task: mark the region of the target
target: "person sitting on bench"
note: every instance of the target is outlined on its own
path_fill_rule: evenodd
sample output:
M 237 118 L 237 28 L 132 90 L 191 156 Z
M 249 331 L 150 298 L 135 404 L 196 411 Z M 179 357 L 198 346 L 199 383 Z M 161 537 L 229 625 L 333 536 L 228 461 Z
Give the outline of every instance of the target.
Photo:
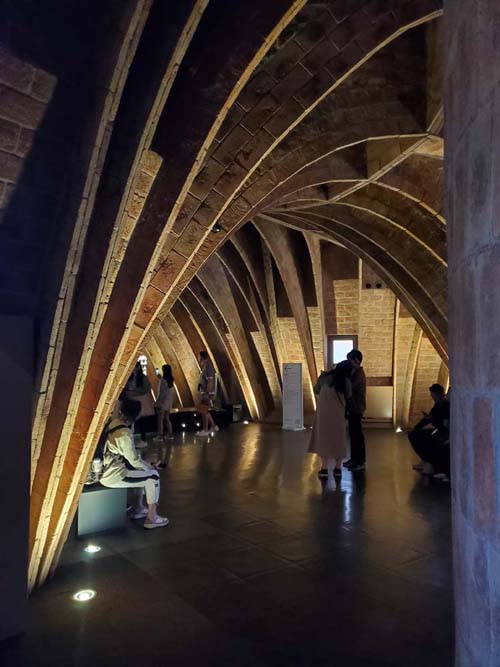
M 436 474 L 448 478 L 450 470 L 449 458 L 450 454 L 449 445 L 449 430 L 450 406 L 443 387 L 438 384 L 433 384 L 429 389 L 434 405 L 429 413 L 425 413 L 423 418 L 408 435 L 410 443 L 417 454 L 422 460 L 423 464 L 414 466 L 415 469 L 421 470 L 425 474 Z
M 100 481 L 103 486 L 114 488 L 132 488 L 136 490 L 136 508 L 132 515 L 134 519 L 145 518 L 144 528 L 149 529 L 164 527 L 169 523 L 168 518 L 159 516 L 157 510 L 160 488 L 159 474 L 157 469 L 142 459 L 138 453 L 134 443 L 133 426 L 141 410 L 141 402 L 126 399 L 121 402 L 121 406 L 117 417 L 111 420 L 107 428 L 107 436 L 104 450 L 103 473 Z M 147 509 L 143 503 L 144 493 L 146 495 Z

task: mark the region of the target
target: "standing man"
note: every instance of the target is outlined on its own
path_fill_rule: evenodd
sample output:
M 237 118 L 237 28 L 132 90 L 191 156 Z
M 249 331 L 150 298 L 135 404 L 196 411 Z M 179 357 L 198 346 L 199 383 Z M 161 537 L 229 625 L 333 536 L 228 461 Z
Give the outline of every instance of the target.
M 201 370 L 198 388 L 199 392 L 199 399 L 198 410 L 202 417 L 203 430 L 197 433 L 198 436 L 206 437 L 210 435 L 212 431 L 218 431 L 219 429 L 216 425 L 209 411 L 212 404 L 215 393 L 215 369 L 206 351 L 201 351 L 199 355 L 200 368 Z
M 365 442 L 362 426 L 362 418 L 366 408 L 366 377 L 362 366 L 363 354 L 358 350 L 353 350 L 347 354 L 347 359 L 352 367 L 351 384 L 352 382 L 352 397 L 348 403 L 347 407 L 348 423 L 351 448 L 351 459 L 343 464 L 352 472 L 364 470 L 366 457 Z

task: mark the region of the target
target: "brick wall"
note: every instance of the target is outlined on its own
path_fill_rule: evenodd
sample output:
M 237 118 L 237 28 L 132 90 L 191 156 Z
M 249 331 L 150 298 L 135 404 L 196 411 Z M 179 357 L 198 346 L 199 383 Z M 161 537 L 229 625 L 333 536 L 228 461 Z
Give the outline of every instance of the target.
M 0 45 L 0 247 L 2 260 L 1 265 L 2 307 L 22 308 L 27 312 L 33 313 L 36 305 L 32 291 L 34 285 L 32 273 L 26 270 L 26 254 L 30 253 L 34 240 L 13 229 L 13 221 L 10 221 L 8 213 L 15 199 L 14 194 L 20 181 L 33 145 L 36 131 L 42 122 L 57 82 L 56 77 L 25 62 L 12 53 L 4 46 Z M 30 188 L 30 197 L 37 196 L 41 212 L 47 207 L 48 195 L 45 191 L 45 202 L 41 191 L 35 192 Z M 25 253 L 24 263 L 19 261 L 20 254 Z M 40 184 L 35 182 L 34 187 L 39 188 Z M 25 189 L 22 196 L 28 196 Z
M 428 412 L 433 404 L 428 390 L 430 385 L 437 382 L 441 365 L 441 359 L 426 336 L 423 335 L 420 347 L 415 373 L 410 411 L 409 423 L 411 427 L 422 418 L 422 412 Z
M 0 46 L 0 222 L 7 207 L 23 168 L 23 164 L 31 149 L 36 131 L 43 118 L 57 82 L 56 77 L 21 60 L 4 47 Z
M 404 401 L 407 384 L 409 381 L 413 386 L 413 369 L 411 361 L 411 350 L 415 332 L 417 325 L 414 319 L 409 316 L 406 312 L 402 313 L 401 309 L 396 324 L 395 346 L 396 344 L 394 369 L 395 379 L 394 422 L 395 425 L 407 426 L 407 419 L 404 413 Z
M 356 334 L 359 332 L 360 318 L 360 292 L 359 279 L 355 278 L 354 279 L 338 280 L 333 281 L 328 306 L 329 317 L 327 329 L 327 335 L 341 335 Z
M 360 302 L 359 331 L 358 345 L 364 356 L 363 363 L 367 377 L 392 377 L 393 371 L 393 349 L 395 302 L 395 295 L 389 290 L 384 289 L 376 290 L 361 289 Z
M 321 257 L 323 296 L 325 319 L 325 335 L 357 334 L 359 323 L 359 263 L 356 257 L 348 251 L 332 244 L 321 243 Z

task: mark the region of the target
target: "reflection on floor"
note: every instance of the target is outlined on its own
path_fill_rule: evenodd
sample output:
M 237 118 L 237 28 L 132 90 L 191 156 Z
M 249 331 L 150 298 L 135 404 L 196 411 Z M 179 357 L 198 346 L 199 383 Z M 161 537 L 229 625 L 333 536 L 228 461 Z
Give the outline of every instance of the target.
M 237 424 L 208 441 L 196 441 L 191 434 L 175 437 L 168 469 L 162 472 L 161 510 L 172 520 L 169 528 L 148 532 L 132 521 L 127 530 L 94 539 L 103 549 L 93 556 L 83 553 L 83 542 L 68 542 L 62 563 L 54 579 L 31 598 L 31 632 L 1 663 L 27 666 L 53 665 L 242 665 L 437 666 L 453 665 L 453 646 L 449 487 L 433 483 L 427 485 L 411 468 L 412 457 L 404 435 L 375 430 L 368 432 L 368 466 L 365 473 L 344 473 L 343 479 L 323 485 L 316 478 L 317 460 L 305 453 L 309 431 L 291 434 L 276 427 Z M 94 588 L 97 597 L 85 604 L 74 602 L 71 594 L 82 588 Z

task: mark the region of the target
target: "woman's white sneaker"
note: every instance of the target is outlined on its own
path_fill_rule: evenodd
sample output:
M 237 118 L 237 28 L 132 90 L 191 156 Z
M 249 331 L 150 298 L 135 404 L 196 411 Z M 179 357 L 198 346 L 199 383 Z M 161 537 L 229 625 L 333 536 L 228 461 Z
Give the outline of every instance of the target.
M 168 518 L 157 515 L 154 520 L 147 518 L 144 524 L 144 529 L 151 529 L 160 528 L 169 525 L 169 520 Z

